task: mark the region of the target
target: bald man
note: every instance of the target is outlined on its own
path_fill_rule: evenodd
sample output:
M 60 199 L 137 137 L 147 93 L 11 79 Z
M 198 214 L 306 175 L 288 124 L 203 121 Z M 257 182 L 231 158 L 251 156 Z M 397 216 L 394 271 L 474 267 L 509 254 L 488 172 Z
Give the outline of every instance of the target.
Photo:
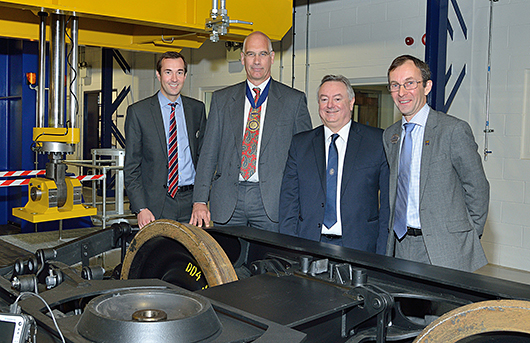
M 218 226 L 249 226 L 270 231 L 278 231 L 278 213 L 281 182 L 292 136 L 299 132 L 308 130 L 312 127 L 305 94 L 276 81 L 271 78 L 271 67 L 274 61 L 274 53 L 270 39 L 262 32 L 254 32 L 245 39 L 241 58 L 247 77 L 245 81 L 213 93 L 204 142 L 198 164 L 193 200 L 193 209 L 190 224 L 208 227 L 211 219 Z M 210 210 L 206 205 L 210 200 Z

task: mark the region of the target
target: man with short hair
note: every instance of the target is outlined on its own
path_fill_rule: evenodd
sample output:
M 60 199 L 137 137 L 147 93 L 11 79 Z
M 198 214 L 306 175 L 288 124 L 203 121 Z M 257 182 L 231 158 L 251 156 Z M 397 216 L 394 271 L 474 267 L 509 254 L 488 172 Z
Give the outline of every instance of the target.
M 472 272 L 488 263 L 480 242 L 487 216 L 489 200 L 489 184 L 486 178 L 471 128 L 468 123 L 447 114 L 433 110 L 427 104 L 427 97 L 432 87 L 430 71 L 426 63 L 411 55 L 405 55 L 395 58 L 388 70 L 389 90 L 397 107 L 402 114 L 402 119 L 385 130 L 383 140 L 390 168 L 390 199 L 391 213 L 387 255 L 415 261 Z
M 213 93 L 204 143 L 199 161 L 193 199 L 194 204 L 190 224 L 208 227 L 211 219 L 216 226 L 227 225 L 249 226 L 270 231 L 278 231 L 278 206 L 282 174 L 293 134 L 312 128 L 305 95 L 301 92 L 276 81 L 271 78 L 271 66 L 274 61 L 274 53 L 270 39 L 262 32 L 253 32 L 244 41 L 241 57 L 247 76 L 245 81 Z M 210 209 L 206 206 L 209 199 Z
M 125 185 L 130 203 L 131 211 L 137 214 L 139 228 L 141 228 L 153 220 L 162 218 L 185 222 L 189 221 L 192 209 L 192 197 L 197 163 L 206 125 L 205 108 L 203 102 L 181 95 L 181 91 L 187 75 L 187 64 L 183 56 L 177 52 L 166 52 L 158 59 L 156 75 L 160 83 L 160 91 L 150 97 L 135 103 L 128 107 L 125 125 L 126 142 L 124 171 Z
M 383 130 L 357 123 L 351 119 L 355 99 L 355 95 L 348 79 L 343 76 L 325 75 L 318 89 L 319 112 L 323 125 L 295 136 L 291 145 L 282 183 L 280 202 L 280 232 L 308 239 L 381 254 L 385 254 L 388 229 L 389 204 L 388 199 L 388 181 L 389 171 L 382 143 Z

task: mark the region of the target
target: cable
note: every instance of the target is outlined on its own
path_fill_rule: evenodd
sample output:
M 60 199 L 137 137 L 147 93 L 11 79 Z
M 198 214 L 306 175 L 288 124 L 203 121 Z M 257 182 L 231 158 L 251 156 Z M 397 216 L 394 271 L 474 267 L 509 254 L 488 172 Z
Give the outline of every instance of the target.
M 77 96 L 72 91 L 72 86 L 73 84 L 76 80 L 78 75 L 76 70 L 70 61 L 70 57 L 73 51 L 73 44 L 69 44 L 71 45 L 71 47 L 67 55 L 67 64 L 69 65 L 70 69 L 73 74 L 73 77 L 70 83 L 69 92 L 70 90 L 70 95 L 74 98 L 76 106 L 75 110 L 75 114 L 77 117 L 79 110 L 79 105 Z M 71 16 L 70 16 L 67 21 L 67 22 L 65 26 L 65 32 L 66 36 L 70 39 L 70 42 L 74 42 L 66 29 L 68 25 L 68 24 L 73 17 Z
M 30 148 L 32 151 L 36 151 L 37 148 L 36 147 L 38 140 L 41 136 L 67 136 L 69 131 L 68 125 L 69 121 L 66 122 L 66 126 L 65 128 L 66 130 L 64 134 L 63 134 L 43 133 L 39 134 L 33 141 L 30 147 Z
M 65 339 L 58 325 L 54 315 L 51 309 L 48 304 L 40 295 L 29 292 L 21 292 L 13 304 L 15 308 L 18 306 L 18 301 L 22 298 L 28 296 L 34 296 L 38 298 L 44 303 L 50 314 L 56 328 L 60 336 L 62 343 L 66 343 Z
M 490 129 L 490 101 L 491 79 L 491 65 L 492 43 L 492 34 L 493 12 L 493 2 L 497 2 L 499 0 L 490 0 L 489 17 L 488 47 L 487 60 L 487 73 L 486 96 L 486 117 L 484 133 L 485 133 L 484 140 L 484 161 L 487 161 L 488 157 L 492 152 L 488 147 L 488 135 L 493 132 L 493 129 Z

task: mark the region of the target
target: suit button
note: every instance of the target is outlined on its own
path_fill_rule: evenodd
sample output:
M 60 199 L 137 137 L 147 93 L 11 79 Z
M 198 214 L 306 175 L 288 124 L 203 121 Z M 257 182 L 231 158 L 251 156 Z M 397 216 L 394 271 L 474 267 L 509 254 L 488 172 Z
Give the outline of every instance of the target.
M 321 228 L 322 224 L 320 223 L 318 223 L 317 226 L 319 228 Z
M 326 205 L 323 203 L 321 203 L 321 207 L 324 207 Z
M 162 186 L 166 189 L 167 188 L 167 184 L 165 184 Z

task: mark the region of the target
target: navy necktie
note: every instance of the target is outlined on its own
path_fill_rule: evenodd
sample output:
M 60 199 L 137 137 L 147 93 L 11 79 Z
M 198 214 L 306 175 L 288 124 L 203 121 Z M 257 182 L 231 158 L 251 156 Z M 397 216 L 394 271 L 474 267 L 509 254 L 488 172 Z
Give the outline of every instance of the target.
M 326 200 L 324 218 L 323 224 L 329 229 L 337 222 L 336 197 L 337 191 L 337 184 L 338 162 L 338 153 L 337 148 L 335 142 L 339 135 L 334 133 L 331 137 L 331 141 L 329 147 L 327 168 L 326 179 Z
M 412 140 L 411 133 L 416 124 L 412 123 L 405 123 L 404 125 L 405 133 L 402 144 L 400 156 L 399 171 L 397 186 L 397 191 L 395 207 L 394 226 L 394 230 L 398 238 L 400 239 L 405 236 L 407 229 L 407 206 L 409 186 L 411 161 L 412 159 Z

